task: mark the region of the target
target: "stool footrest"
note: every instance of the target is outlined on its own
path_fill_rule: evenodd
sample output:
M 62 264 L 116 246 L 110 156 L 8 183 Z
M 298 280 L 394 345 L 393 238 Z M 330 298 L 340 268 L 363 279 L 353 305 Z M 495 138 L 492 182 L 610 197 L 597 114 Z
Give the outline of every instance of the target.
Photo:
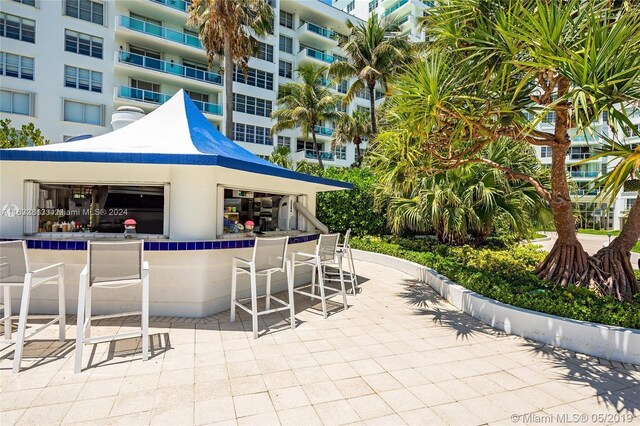
M 91 321 L 98 320 L 116 318 L 124 317 L 129 316 L 133 316 L 142 315 L 142 311 L 135 311 L 133 312 L 128 312 L 122 313 L 110 314 L 95 316 L 91 316 L 90 319 Z

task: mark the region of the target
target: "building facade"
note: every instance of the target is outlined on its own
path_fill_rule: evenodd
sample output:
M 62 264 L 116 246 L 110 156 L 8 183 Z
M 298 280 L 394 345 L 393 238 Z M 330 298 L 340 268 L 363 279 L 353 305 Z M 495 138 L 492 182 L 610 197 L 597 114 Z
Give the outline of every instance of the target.
M 1 93 L 0 118 L 10 118 L 16 127 L 32 122 L 55 144 L 82 135 L 97 135 L 111 131 L 110 120 L 112 112 L 121 106 L 136 106 L 149 113 L 168 99 L 182 87 L 210 121 L 221 129 L 225 114 L 224 87 L 219 62 L 209 66 L 195 29 L 186 27 L 189 2 L 182 0 L 3 0 L 0 12 L 0 63 Z M 296 129 L 270 135 L 273 122 L 269 116 L 275 105 L 279 85 L 296 79 L 296 68 L 305 62 L 326 67 L 335 61 L 347 59 L 337 44 L 348 34 L 346 20 L 359 21 L 356 17 L 319 1 L 271 0 L 275 19 L 273 33 L 262 40 L 258 52 L 250 59 L 248 76 L 238 69 L 234 74 L 234 140 L 257 155 L 268 156 L 276 145 L 290 146 L 294 162 L 317 162 L 311 140 Z M 327 166 L 350 166 L 355 160 L 354 145 L 332 147 L 331 137 L 335 123 L 326 122 L 316 130 L 319 149 Z M 370 106 L 365 94 L 361 94 L 346 108 L 347 112 Z M 331 86 L 334 93 L 345 94 L 350 82 L 345 81 Z

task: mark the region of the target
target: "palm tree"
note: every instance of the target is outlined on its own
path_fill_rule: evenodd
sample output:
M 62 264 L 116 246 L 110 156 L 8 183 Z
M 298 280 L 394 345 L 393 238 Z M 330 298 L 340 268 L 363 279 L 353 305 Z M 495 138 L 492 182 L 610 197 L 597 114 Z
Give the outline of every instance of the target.
M 349 88 L 344 99 L 344 103 L 350 103 L 357 92 L 367 89 L 370 99 L 371 128 L 373 133 L 377 134 L 377 126 L 375 112 L 375 88 L 378 83 L 385 91 L 387 79 L 405 60 L 410 49 L 410 45 L 406 36 L 398 35 L 400 29 L 397 21 L 381 20 L 374 14 L 365 22 L 357 25 L 350 21 L 346 23 L 350 31 L 350 36 L 346 42 L 342 43 L 342 47 L 346 52 L 349 60 L 335 62 L 330 67 L 330 75 L 337 79 L 358 78 Z
M 356 163 L 360 165 L 362 158 L 360 146 L 364 139 L 369 139 L 372 135 L 371 123 L 370 118 L 366 112 L 357 110 L 350 115 L 345 114 L 341 120 L 337 123 L 332 136 L 332 144 L 341 144 L 353 143 L 356 148 Z
M 288 169 L 292 169 L 293 164 L 291 156 L 291 152 L 289 147 L 281 145 L 275 147 L 268 159 L 270 162 L 280 166 Z
M 318 144 L 316 140 L 316 126 L 322 125 L 325 120 L 339 120 L 344 114 L 338 111 L 341 98 L 331 93 L 327 85 L 323 83 L 327 67 L 318 67 L 308 64 L 299 66 L 296 71 L 302 81 L 283 84 L 279 88 L 279 92 L 276 106 L 281 107 L 272 112 L 271 118 L 277 120 L 276 124 L 271 129 L 272 134 L 285 129 L 300 127 L 306 140 L 310 132 L 311 133 L 315 153 L 318 159 L 320 168 L 324 169 L 322 154 L 318 148 Z
M 246 74 L 248 59 L 257 47 L 257 41 L 255 37 L 264 37 L 273 31 L 273 23 L 274 15 L 272 9 L 265 0 L 193 0 L 189 9 L 189 17 L 187 23 L 198 27 L 200 40 L 207 54 L 210 66 L 215 58 L 223 57 L 224 63 L 225 109 L 225 133 L 228 138 L 233 138 L 233 71 L 234 65 L 243 68 Z

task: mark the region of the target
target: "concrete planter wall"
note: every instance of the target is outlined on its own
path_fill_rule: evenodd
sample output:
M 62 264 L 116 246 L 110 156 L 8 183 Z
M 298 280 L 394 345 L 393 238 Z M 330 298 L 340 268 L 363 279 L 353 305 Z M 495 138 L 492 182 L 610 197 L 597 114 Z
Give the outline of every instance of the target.
M 574 320 L 519 308 L 490 299 L 463 287 L 427 267 L 405 260 L 386 255 L 353 249 L 354 258 L 358 260 L 372 262 L 404 272 L 429 285 L 450 303 L 462 311 L 490 326 L 508 333 L 577 352 L 610 360 L 640 365 L 640 330 L 605 325 Z

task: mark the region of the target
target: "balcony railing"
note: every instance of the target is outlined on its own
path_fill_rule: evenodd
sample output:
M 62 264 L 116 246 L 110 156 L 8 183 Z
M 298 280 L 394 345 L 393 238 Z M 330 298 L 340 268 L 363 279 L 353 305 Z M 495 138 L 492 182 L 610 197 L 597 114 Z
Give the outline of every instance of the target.
M 164 5 L 180 11 L 187 12 L 189 7 L 191 3 L 190 1 L 178 0 L 151 0 L 151 1 L 162 4 Z
M 383 16 L 385 17 L 389 15 L 397 10 L 407 3 L 408 3 L 408 0 L 400 0 L 394 4 L 384 12 Z
M 333 153 L 329 152 L 321 151 L 320 154 L 322 160 L 327 161 L 334 161 L 334 157 Z M 318 155 L 317 155 L 316 151 L 310 150 L 305 150 L 305 158 L 310 159 L 318 159 Z
M 573 160 L 581 160 L 589 158 L 592 155 L 589 153 L 572 153 L 568 155 L 570 155 L 570 159 Z
M 589 190 L 585 189 L 577 189 L 576 191 L 576 195 L 581 196 L 586 196 L 584 195 L 593 196 L 598 195 L 600 191 L 597 189 L 593 189 Z
M 337 33 L 321 26 L 310 22 L 306 22 L 306 23 L 300 26 L 299 29 L 306 26 L 306 30 L 317 34 L 324 37 L 331 39 L 336 39 L 338 35 Z
M 311 57 L 330 64 L 336 61 L 336 59 L 332 56 L 311 48 L 305 48 L 306 52 L 306 56 Z
M 116 53 L 118 62 L 132 65 L 147 69 L 158 71 L 164 73 L 218 85 L 223 85 L 223 79 L 221 75 L 216 73 L 204 71 L 191 67 L 177 64 L 149 57 L 142 55 L 124 51 L 121 51 Z
M 162 104 L 171 98 L 172 95 L 146 90 L 123 86 L 117 87 L 117 95 L 119 98 L 128 99 L 150 103 L 157 104 Z M 222 115 L 222 109 L 221 105 L 214 104 L 200 101 L 193 100 L 194 103 L 199 110 L 206 113 L 217 115 Z
M 200 49 L 202 48 L 200 41 L 197 37 L 177 31 L 173 30 L 151 23 L 138 19 L 122 15 L 119 15 L 119 25 L 132 30 L 160 38 Z
M 319 126 L 315 126 L 315 131 L 316 135 L 329 136 L 331 136 L 333 133 L 334 129 L 332 128 Z
M 571 176 L 575 178 L 593 178 L 598 176 L 599 172 L 597 171 L 571 171 Z

